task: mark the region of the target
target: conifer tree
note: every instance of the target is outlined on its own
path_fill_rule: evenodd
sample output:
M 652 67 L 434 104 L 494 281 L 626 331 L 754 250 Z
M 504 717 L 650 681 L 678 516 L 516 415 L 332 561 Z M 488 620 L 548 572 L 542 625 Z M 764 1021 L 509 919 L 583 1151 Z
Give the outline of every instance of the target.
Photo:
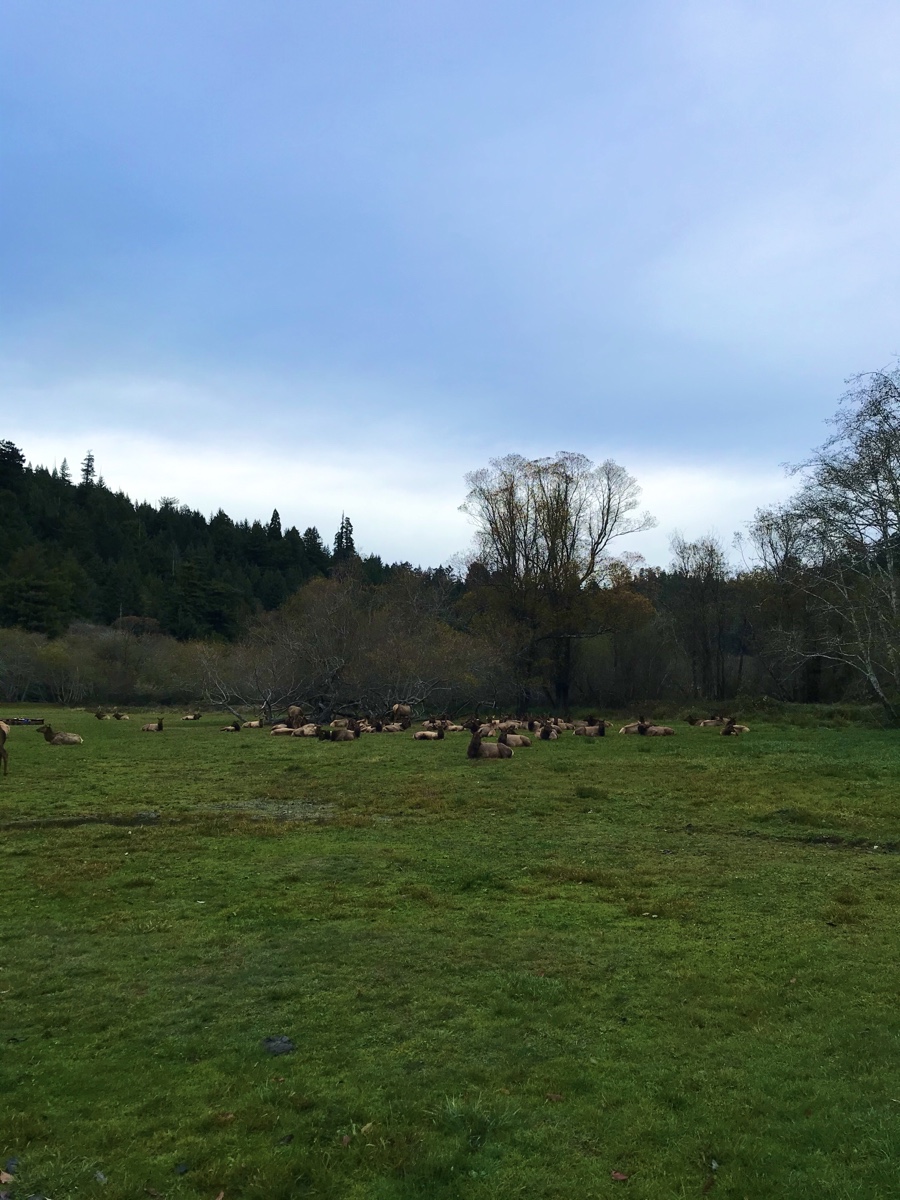
M 356 556 L 355 546 L 353 536 L 353 528 L 349 518 L 342 514 L 340 526 L 334 540 L 334 546 L 333 559 L 336 563 L 345 561 Z
M 86 487 L 93 485 L 95 480 L 95 461 L 93 453 L 89 450 L 81 465 L 81 484 Z

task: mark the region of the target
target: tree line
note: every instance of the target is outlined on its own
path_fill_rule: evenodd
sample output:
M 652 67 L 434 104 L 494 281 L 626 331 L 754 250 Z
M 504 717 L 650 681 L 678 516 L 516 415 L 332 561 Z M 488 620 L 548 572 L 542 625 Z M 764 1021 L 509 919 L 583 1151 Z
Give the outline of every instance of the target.
M 639 510 L 640 487 L 622 466 L 569 453 L 533 460 L 510 454 L 469 475 L 463 508 L 474 520 L 476 541 L 464 570 L 421 569 L 358 555 L 346 516 L 329 550 L 314 529 L 282 531 L 276 512 L 268 526 L 234 522 L 221 511 L 210 520 L 170 501 L 141 506 L 106 488 L 88 457 L 76 484 L 60 472 L 28 468 L 16 446 L 0 444 L 0 491 L 10 546 L 0 583 L 0 692 L 7 699 L 204 702 L 274 713 L 299 700 L 320 718 L 338 712 L 379 715 L 399 700 L 437 711 L 481 708 L 565 712 L 578 705 L 628 709 L 663 701 L 732 708 L 762 695 L 787 703 L 874 699 L 893 720 L 900 709 L 900 370 L 858 376 L 843 397 L 829 439 L 796 469 L 798 490 L 788 503 L 759 511 L 739 540 L 744 562 L 737 568 L 715 537 L 672 538 L 671 561 L 662 569 L 615 550 L 618 537 L 651 527 L 654 518 Z
M 0 564 L 0 625 L 56 637 L 77 621 L 156 630 L 182 640 L 201 638 L 236 639 L 257 613 L 275 609 L 308 580 L 327 575 L 333 564 L 355 554 L 351 523 L 344 517 L 330 550 L 315 527 L 283 529 L 277 509 L 267 524 L 233 520 L 221 509 L 209 519 L 172 498 L 162 498 L 158 505 L 132 502 L 124 493 L 111 491 L 97 474 L 93 453 L 86 454 L 78 480 L 72 479 L 65 459 L 60 470 L 27 465 L 22 450 L 7 440 L 0 442 L 0 510 L 3 514 L 3 555 Z M 363 561 L 363 568 L 374 581 L 383 577 L 384 567 L 376 555 Z

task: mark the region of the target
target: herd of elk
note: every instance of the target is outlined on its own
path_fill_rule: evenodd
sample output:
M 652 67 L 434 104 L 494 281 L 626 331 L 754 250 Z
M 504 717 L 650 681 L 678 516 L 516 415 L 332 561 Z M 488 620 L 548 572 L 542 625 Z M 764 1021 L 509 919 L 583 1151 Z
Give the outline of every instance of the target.
M 593 715 L 571 724 L 556 717 L 479 721 L 477 717 L 462 725 L 453 723 L 447 714 L 422 721 L 422 728 L 412 733 L 415 741 L 444 741 L 447 733 L 469 731 L 470 739 L 466 752 L 469 759 L 510 759 L 515 749 L 531 747 L 533 736 L 543 741 L 558 740 L 565 730 L 578 737 L 604 737 L 611 723 Z M 270 736 L 312 737 L 331 742 L 353 742 L 364 734 L 405 732 L 411 728 L 412 710 L 410 705 L 397 703 L 390 709 L 391 721 L 358 719 L 347 717 L 336 718 L 327 726 L 306 721 L 303 708 L 296 705 L 289 706 L 286 720 L 270 727 Z M 694 728 L 718 728 L 722 736 L 736 736 L 749 732 L 749 726 L 736 723 L 736 718 L 715 714 L 705 720 L 690 715 L 686 721 Z M 675 736 L 674 727 L 652 723 L 641 714 L 637 720 L 621 727 L 619 733 L 650 737 Z M 49 744 L 56 746 L 79 746 L 84 740 L 79 734 L 54 730 L 50 724 L 42 723 L 37 730 Z M 264 719 L 242 721 L 237 715 L 231 723 L 221 728 L 222 733 L 267 727 Z M 8 723 L 0 721 L 0 759 L 4 776 L 8 775 L 8 752 L 6 745 L 10 730 Z M 99 707 L 93 715 L 99 720 L 130 720 L 116 708 L 110 715 Z M 163 733 L 163 717 L 141 726 L 141 732 Z M 182 721 L 198 722 L 202 714 L 196 710 L 181 717 Z

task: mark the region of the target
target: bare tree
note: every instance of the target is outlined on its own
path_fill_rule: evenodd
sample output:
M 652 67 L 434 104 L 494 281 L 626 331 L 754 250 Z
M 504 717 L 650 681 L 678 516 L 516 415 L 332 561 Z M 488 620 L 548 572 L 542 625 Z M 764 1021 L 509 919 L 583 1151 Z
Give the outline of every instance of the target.
M 541 684 L 558 707 L 568 708 L 574 664 L 572 643 L 607 632 L 598 595 L 604 584 L 608 545 L 615 538 L 652 527 L 656 521 L 647 513 L 636 515 L 641 488 L 623 467 L 609 459 L 597 467 L 583 455 L 561 451 L 556 457 L 528 460 L 516 454 L 492 460 L 488 466 L 465 476 L 469 491 L 461 509 L 476 522 L 476 559 L 482 586 L 494 599 L 493 607 L 522 629 L 522 647 L 518 666 L 520 706 L 528 709 L 533 688 Z M 470 571 L 470 583 L 479 577 Z
M 756 514 L 756 542 L 771 569 L 791 570 L 794 583 L 809 597 L 815 620 L 813 637 L 794 641 L 794 653 L 801 658 L 815 657 L 840 664 L 855 673 L 895 720 L 900 690 L 900 369 L 855 376 L 832 423 L 836 431 L 808 461 L 793 469 L 803 480 L 798 494 L 783 508 Z
M 723 548 L 711 534 L 691 542 L 676 532 L 671 541 L 672 559 L 670 596 L 666 606 L 671 614 L 674 632 L 690 663 L 692 696 L 723 700 L 726 692 L 724 637 L 728 620 L 726 583 L 729 572 Z

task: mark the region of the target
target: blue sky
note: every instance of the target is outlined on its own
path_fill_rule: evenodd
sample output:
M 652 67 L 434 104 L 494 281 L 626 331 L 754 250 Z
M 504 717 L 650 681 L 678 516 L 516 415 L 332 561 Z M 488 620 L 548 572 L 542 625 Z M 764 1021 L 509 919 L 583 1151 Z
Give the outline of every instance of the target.
M 365 550 L 435 564 L 466 545 L 463 474 L 498 454 L 573 450 L 622 462 L 640 481 L 660 526 L 628 545 L 663 563 L 671 530 L 724 537 L 789 487 L 779 467 L 821 441 L 846 375 L 887 365 L 899 348 L 900 172 L 895 152 L 900 132 L 900 10 L 895 4 L 836 0 L 641 0 L 561 3 L 170 0 L 130 5 L 117 0 L 6 0 L 0 12 L 0 290 L 3 429 L 35 462 L 76 461 L 91 447 L 108 482 L 144 499 L 171 494 L 198 508 L 317 524 L 330 537 L 346 510 Z

